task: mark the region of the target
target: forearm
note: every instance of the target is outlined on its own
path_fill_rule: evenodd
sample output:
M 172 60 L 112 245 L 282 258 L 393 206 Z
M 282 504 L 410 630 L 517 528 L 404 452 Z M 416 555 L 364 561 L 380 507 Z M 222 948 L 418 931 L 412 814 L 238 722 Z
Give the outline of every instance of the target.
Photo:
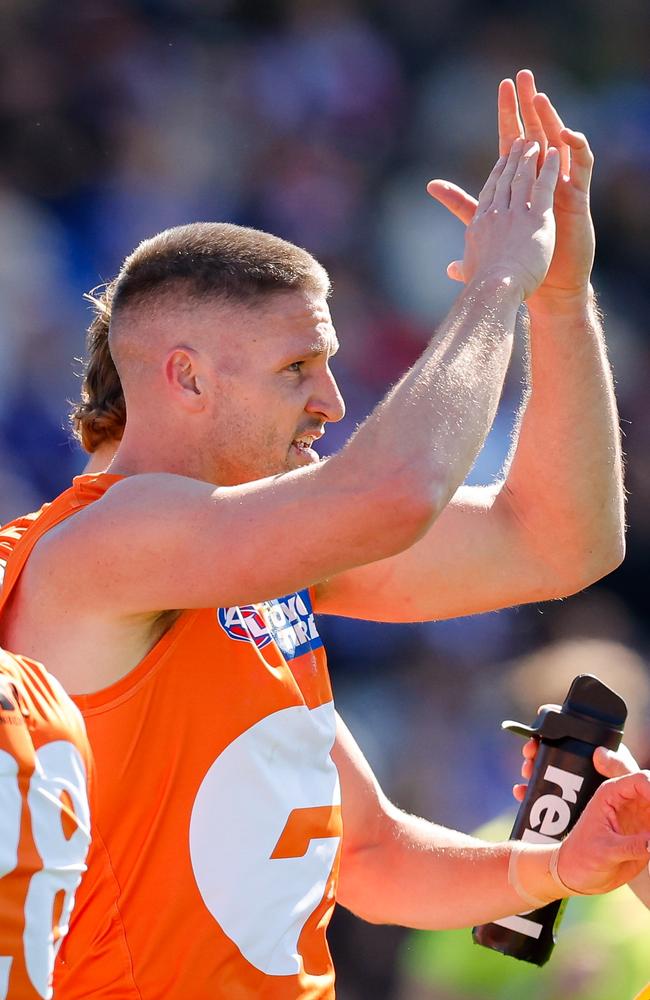
M 563 576 L 573 572 L 578 586 L 583 586 L 614 568 L 622 558 L 624 542 L 624 503 L 620 438 L 612 377 L 592 289 L 580 297 L 546 299 L 537 295 L 530 304 L 530 393 L 520 427 L 518 441 L 507 475 L 504 499 L 512 506 L 533 548 Z
M 442 509 L 464 479 L 484 441 L 495 414 L 511 354 L 514 326 L 521 295 L 514 282 L 499 275 L 489 274 L 467 286 L 425 353 L 355 434 L 339 458 L 368 474 L 383 477 L 394 465 L 414 480 L 436 491 L 436 509 Z
M 342 857 L 339 899 L 341 903 L 364 919 L 377 923 L 393 923 L 421 929 L 467 927 L 531 909 L 508 882 L 508 870 L 511 844 L 490 844 L 400 812 L 393 807 L 392 816 L 374 845 Z M 545 845 L 527 845 L 526 852 L 519 857 L 518 868 L 521 879 L 528 892 L 548 902 L 561 894 L 548 871 L 551 848 Z

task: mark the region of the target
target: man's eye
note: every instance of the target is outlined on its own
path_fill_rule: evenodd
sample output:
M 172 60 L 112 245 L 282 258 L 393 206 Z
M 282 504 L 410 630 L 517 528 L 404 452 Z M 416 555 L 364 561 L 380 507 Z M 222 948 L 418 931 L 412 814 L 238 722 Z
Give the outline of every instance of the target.
M 296 361 L 287 366 L 287 370 L 293 372 L 299 372 L 304 364 L 304 361 Z

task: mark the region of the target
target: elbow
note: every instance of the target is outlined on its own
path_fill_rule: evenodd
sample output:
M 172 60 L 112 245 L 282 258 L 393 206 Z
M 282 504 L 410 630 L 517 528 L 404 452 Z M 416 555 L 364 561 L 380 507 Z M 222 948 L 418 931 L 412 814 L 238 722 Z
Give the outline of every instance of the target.
M 598 550 L 589 554 L 584 563 L 584 582 L 581 589 L 594 583 L 616 570 L 624 560 L 625 554 L 625 538 L 622 530 L 616 538 L 609 539 L 609 544 L 600 546 Z
M 616 570 L 624 560 L 626 548 L 624 518 L 622 512 L 620 516 L 612 517 L 609 523 L 600 523 L 589 539 L 590 544 L 580 562 L 583 567 L 585 581 L 583 586 L 591 585 Z
M 422 537 L 445 508 L 456 488 L 445 469 L 432 469 L 429 463 L 412 460 L 373 463 L 360 470 L 358 457 L 351 447 L 321 465 L 319 470 L 323 487 L 331 489 L 341 507 L 349 509 L 356 542 L 363 547 L 363 563 L 390 557 L 409 548 Z
M 441 513 L 451 498 L 452 493 L 447 482 L 441 478 L 426 479 L 416 471 L 402 470 L 396 475 L 388 477 L 380 484 L 377 499 L 377 523 L 384 527 L 385 534 L 391 538 L 396 552 L 409 548 L 423 536 Z
M 557 596 L 561 598 L 571 596 L 589 587 L 616 570 L 624 560 L 625 554 L 625 538 L 622 532 L 615 538 L 611 538 L 607 544 L 602 544 L 591 550 L 574 553 L 572 558 L 567 562 L 561 589 Z
M 624 560 L 626 552 L 626 544 L 624 528 L 622 525 L 617 532 L 613 533 L 608 547 L 601 557 L 600 571 L 597 579 L 609 574 L 618 568 Z

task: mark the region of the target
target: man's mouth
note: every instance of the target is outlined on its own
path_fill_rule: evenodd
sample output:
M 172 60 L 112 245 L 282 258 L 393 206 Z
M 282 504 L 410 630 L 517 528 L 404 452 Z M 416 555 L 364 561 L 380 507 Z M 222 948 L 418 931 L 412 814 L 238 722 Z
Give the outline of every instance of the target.
M 314 440 L 323 435 L 317 434 L 302 435 L 296 438 L 292 442 L 292 448 L 302 456 L 307 462 L 316 462 L 320 461 L 320 457 L 313 447 Z
M 312 445 L 314 439 L 310 436 L 306 436 L 297 438 L 292 442 L 295 447 L 301 450 L 310 449 Z

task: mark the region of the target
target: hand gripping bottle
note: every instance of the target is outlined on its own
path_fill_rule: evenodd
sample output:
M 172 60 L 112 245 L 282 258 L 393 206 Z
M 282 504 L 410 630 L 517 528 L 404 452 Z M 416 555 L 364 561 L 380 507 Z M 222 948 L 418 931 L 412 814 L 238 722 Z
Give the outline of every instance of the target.
M 550 843 L 562 840 L 573 826 L 596 789 L 605 779 L 595 771 L 592 759 L 594 749 L 599 745 L 614 750 L 619 748 L 627 712 L 624 700 L 594 676 L 586 674 L 574 678 L 563 705 L 546 705 L 540 711 L 532 727 L 509 721 L 503 723 L 501 727 L 522 736 L 539 738 L 540 742 L 526 796 L 519 809 L 510 839 L 538 843 Z M 536 909 L 473 928 L 473 941 L 509 956 L 541 966 L 548 960 L 556 941 L 556 932 L 567 900 L 557 900 Z

